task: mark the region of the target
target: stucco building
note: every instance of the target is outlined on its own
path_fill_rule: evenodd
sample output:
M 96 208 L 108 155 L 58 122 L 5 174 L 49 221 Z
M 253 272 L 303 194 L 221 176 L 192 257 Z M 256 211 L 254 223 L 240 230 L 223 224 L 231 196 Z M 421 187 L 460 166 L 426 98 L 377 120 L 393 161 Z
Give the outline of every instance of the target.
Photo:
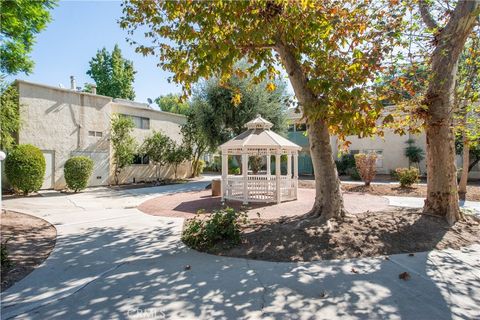
M 135 124 L 133 134 L 139 145 L 154 131 L 161 131 L 180 144 L 182 139 L 180 128 L 187 121 L 184 116 L 156 110 L 145 104 L 88 93 L 78 91 L 74 89 L 67 89 L 17 80 L 15 85 L 18 87 L 20 104 L 21 128 L 18 133 L 18 143 L 34 145 L 41 149 L 45 157 L 47 165 L 43 189 L 61 189 L 65 187 L 65 181 L 63 172 L 65 162 L 72 156 L 81 155 L 89 157 L 94 161 L 94 170 L 89 182 L 89 186 L 107 185 L 113 183 L 113 177 L 112 148 L 110 142 L 110 126 L 112 115 L 116 113 L 131 116 Z M 141 155 L 137 155 L 133 164 L 122 170 L 120 177 L 120 183 L 147 181 L 156 180 L 156 168 L 147 158 Z M 186 163 L 178 168 L 178 177 L 184 177 L 190 175 L 190 165 Z M 162 166 L 160 175 L 165 179 L 173 176 L 172 168 Z
M 361 152 L 365 153 L 374 152 L 378 154 L 377 165 L 377 173 L 382 174 L 388 174 L 397 168 L 406 167 L 410 166 L 408 159 L 403 152 L 407 146 L 407 140 L 412 139 L 415 141 L 415 145 L 426 151 L 426 143 L 425 134 L 423 133 L 417 135 L 413 134 L 400 135 L 396 134 L 392 131 L 386 131 L 384 137 L 359 138 L 355 136 L 349 136 L 347 141 L 351 142 L 349 148 L 349 152 L 353 154 Z M 295 112 L 295 109 L 291 108 L 288 113 L 290 123 L 288 131 L 288 139 L 303 147 L 299 154 L 299 174 L 304 175 L 308 175 L 313 174 L 313 167 L 310 155 L 309 144 L 308 138 L 306 134 L 306 125 L 301 113 Z M 332 136 L 330 140 L 334 154 L 340 155 L 341 142 L 338 141 L 337 137 Z M 469 174 L 470 179 L 480 179 L 480 163 L 473 168 Z M 426 164 L 424 159 L 419 165 L 421 173 L 426 174 Z M 458 154 L 457 159 L 457 168 L 461 168 L 462 162 L 462 158 Z

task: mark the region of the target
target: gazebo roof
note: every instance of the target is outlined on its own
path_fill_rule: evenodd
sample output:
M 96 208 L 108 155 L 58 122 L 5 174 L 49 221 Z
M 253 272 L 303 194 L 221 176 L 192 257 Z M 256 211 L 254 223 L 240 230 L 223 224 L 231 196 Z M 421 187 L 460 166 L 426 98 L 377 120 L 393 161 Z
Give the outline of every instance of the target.
M 259 115 L 257 117 L 246 124 L 247 130 L 239 135 L 228 141 L 220 146 L 221 150 L 250 148 L 261 149 L 279 149 L 300 150 L 301 147 L 276 133 L 270 130 L 273 124 Z

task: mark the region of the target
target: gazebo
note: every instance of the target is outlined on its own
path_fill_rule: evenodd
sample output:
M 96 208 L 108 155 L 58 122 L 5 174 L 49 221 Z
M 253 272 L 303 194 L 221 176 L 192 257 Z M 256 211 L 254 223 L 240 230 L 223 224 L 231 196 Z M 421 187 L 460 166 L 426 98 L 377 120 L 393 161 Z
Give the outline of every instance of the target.
M 256 118 L 245 124 L 247 130 L 239 135 L 220 146 L 222 157 L 222 200 L 238 200 L 246 204 L 250 202 L 278 203 L 285 201 L 297 199 L 298 177 L 298 152 L 301 147 L 285 138 L 270 130 L 274 125 L 257 114 Z M 229 174 L 229 156 L 241 156 L 241 175 Z M 249 157 L 265 159 L 266 163 L 266 170 L 257 172 L 249 171 Z M 282 175 L 281 158 L 286 158 L 286 174 Z M 273 175 L 271 169 L 271 155 L 275 155 L 275 169 Z M 293 176 L 292 173 L 292 157 L 293 159 Z

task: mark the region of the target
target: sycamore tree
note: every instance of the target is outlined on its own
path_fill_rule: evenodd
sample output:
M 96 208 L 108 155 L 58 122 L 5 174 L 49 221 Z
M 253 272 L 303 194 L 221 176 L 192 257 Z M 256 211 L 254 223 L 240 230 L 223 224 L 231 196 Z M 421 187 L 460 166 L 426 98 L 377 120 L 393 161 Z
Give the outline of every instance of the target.
M 145 55 L 157 55 L 161 68 L 173 72 L 173 81 L 182 85 L 186 94 L 190 93 L 193 84 L 203 78 L 218 76 L 221 81 L 226 81 L 234 75 L 243 76 L 243 71 L 235 66 L 241 59 L 245 59 L 249 65 L 245 72 L 253 76 L 255 80 L 274 79 L 281 69 L 285 70 L 306 118 L 316 185 L 316 196 L 313 208 L 307 216 L 318 218 L 322 221 L 343 216 L 345 212 L 329 136 L 336 133 L 341 139 L 351 134 L 364 136 L 376 133 L 375 126 L 383 107 L 368 88 L 368 84 L 372 82 L 383 69 L 385 60 L 392 57 L 392 51 L 399 40 L 404 10 L 396 0 L 301 1 L 296 2 L 277 0 L 249 1 L 143 1 L 131 0 L 123 3 L 123 16 L 119 24 L 133 34 L 138 28 L 145 36 L 148 43 L 134 43 L 137 51 Z M 241 99 L 237 94 L 234 101 Z
M 16 74 L 20 72 L 29 73 L 33 70 L 34 64 L 29 55 L 32 51 L 36 35 L 45 29 L 51 20 L 50 12 L 57 4 L 57 0 L 39 0 L 35 1 L 23 0 L 1 0 L 0 5 L 0 20 L 1 22 L 0 35 L 1 42 L 0 47 L 0 72 L 8 74 Z
M 124 116 L 116 113 L 111 120 L 111 133 L 110 140 L 112 145 L 113 153 L 114 176 L 115 184 L 119 184 L 119 175 L 124 167 L 132 164 L 136 151 L 137 145 L 132 133 L 135 126 L 132 118 Z
M 454 97 L 459 59 L 467 40 L 477 23 L 480 12 L 480 0 L 459 0 L 454 7 L 449 9 L 444 9 L 440 6 L 433 6 L 431 1 L 421 0 L 417 4 L 424 24 L 431 33 L 431 45 L 432 50 L 429 56 L 429 72 L 428 87 L 422 102 L 422 108 L 420 114 L 424 117 L 427 146 L 427 196 L 424 207 L 424 212 L 445 217 L 450 224 L 462 218 L 462 214 L 459 208 L 455 154 L 455 138 L 454 125 L 455 101 Z
M 115 45 L 113 51 L 109 52 L 106 48 L 99 50 L 93 58 L 89 61 L 90 68 L 86 73 L 95 81 L 98 94 L 108 96 L 114 98 L 118 98 L 134 100 L 135 94 L 133 87 L 134 77 L 136 72 L 133 66 L 133 62 L 124 58 L 118 45 Z

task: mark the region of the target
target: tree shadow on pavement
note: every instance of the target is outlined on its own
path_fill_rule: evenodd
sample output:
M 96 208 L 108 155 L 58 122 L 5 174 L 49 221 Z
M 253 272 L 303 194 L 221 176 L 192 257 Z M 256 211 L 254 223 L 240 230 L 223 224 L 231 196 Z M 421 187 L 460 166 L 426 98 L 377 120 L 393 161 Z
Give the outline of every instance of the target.
M 154 312 L 157 319 L 198 318 L 273 318 L 304 319 L 360 318 L 447 319 L 454 317 L 471 318 L 478 314 L 480 302 L 478 271 L 480 263 L 466 247 L 461 253 L 433 252 L 429 254 L 416 254 L 413 258 L 406 255 L 393 256 L 388 260 L 381 258 L 371 258 L 300 263 L 280 263 L 214 256 L 187 249 L 179 239 L 182 220 L 163 219 L 156 227 L 132 230 L 123 225 L 88 227 L 78 233 L 70 233 L 66 229 L 57 241 L 57 248 L 42 266 L 2 295 L 2 318 L 6 319 L 23 311 L 31 318 L 46 319 L 79 319 L 83 318 L 114 319 L 141 318 L 143 312 Z M 398 279 L 398 273 L 407 271 L 412 275 L 408 281 Z M 324 237 L 311 241 L 327 241 Z

